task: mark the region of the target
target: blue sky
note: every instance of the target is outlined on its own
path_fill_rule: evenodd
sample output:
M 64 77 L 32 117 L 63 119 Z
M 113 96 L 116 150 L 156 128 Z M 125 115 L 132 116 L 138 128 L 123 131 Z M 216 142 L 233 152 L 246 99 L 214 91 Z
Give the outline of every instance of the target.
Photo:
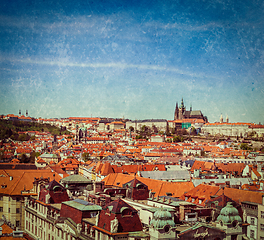
M 15 1 L 1 0 L 0 8 L 0 114 L 18 114 L 20 108 L 25 115 L 26 108 L 32 117 L 63 117 L 76 116 L 123 117 L 131 119 L 173 119 L 175 104 L 183 98 L 188 110 L 191 104 L 194 110 L 201 110 L 211 122 L 219 121 L 220 115 L 228 115 L 231 122 L 264 122 L 264 1 L 205 0 L 145 1 L 89 1 L 82 0 L 70 1 L 64 0 L 48 1 Z

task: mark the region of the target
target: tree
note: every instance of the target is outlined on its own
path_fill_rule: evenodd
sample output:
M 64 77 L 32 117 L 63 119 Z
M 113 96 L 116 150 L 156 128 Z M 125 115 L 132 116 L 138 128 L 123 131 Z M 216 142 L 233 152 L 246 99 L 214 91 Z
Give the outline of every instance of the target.
M 181 136 L 174 136 L 173 138 L 173 142 L 183 142 L 184 140 L 185 139 Z
M 153 123 L 152 127 L 152 131 L 155 133 L 158 133 L 158 129 Z
M 19 141 L 28 141 L 30 138 L 30 136 L 26 134 L 22 133 L 24 134 L 20 134 L 18 138 Z
M 190 133 L 192 135 L 196 135 L 197 133 L 195 128 L 193 127 L 192 126 Z
M 130 126 L 129 129 L 132 133 L 134 131 L 134 127 Z
M 37 153 L 40 154 L 38 152 L 36 153 L 35 151 L 34 151 L 30 153 L 29 161 L 27 162 L 34 163 L 35 163 L 35 158 L 37 157 Z
M 249 147 L 247 143 L 241 143 L 240 145 L 240 149 L 243 150 L 252 150 L 252 148 L 250 146 Z
M 19 158 L 21 163 L 28 163 L 30 159 L 30 157 L 29 159 L 25 153 L 23 153 L 20 155 L 19 155 L 18 159 Z
M 86 152 L 82 154 L 82 158 L 85 162 L 89 160 L 90 160 L 90 154 Z
M 35 136 L 34 135 L 30 137 L 31 142 L 32 141 L 35 140 Z
M 4 156 L 4 150 L 0 150 L 0 160 L 3 160 Z

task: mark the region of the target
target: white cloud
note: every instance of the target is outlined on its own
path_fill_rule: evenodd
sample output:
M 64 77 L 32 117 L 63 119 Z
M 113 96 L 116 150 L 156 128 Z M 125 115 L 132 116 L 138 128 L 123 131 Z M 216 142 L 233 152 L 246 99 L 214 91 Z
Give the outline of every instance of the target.
M 209 76 L 202 73 L 197 73 L 188 71 L 184 71 L 178 68 L 170 67 L 155 65 L 139 65 L 135 64 L 117 63 L 77 63 L 71 62 L 66 59 L 66 61 L 49 61 L 33 60 L 29 58 L 23 59 L 15 59 L 5 58 L 1 57 L 0 61 L 4 61 L 6 60 L 12 62 L 19 62 L 27 64 L 34 64 L 51 66 L 70 67 L 91 68 L 111 68 L 128 69 L 130 68 L 146 70 L 157 71 L 174 72 L 174 73 L 197 78 L 210 78 L 220 80 L 222 80 L 222 78 L 213 76 Z

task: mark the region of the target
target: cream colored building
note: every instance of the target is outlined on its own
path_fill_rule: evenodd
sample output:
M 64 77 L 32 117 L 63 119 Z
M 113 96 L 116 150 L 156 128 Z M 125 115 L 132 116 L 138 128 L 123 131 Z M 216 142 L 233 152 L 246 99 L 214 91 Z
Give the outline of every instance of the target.
M 201 129 L 203 134 L 217 135 L 232 136 L 236 136 L 243 137 L 247 136 L 247 135 L 251 130 L 249 127 L 252 125 L 249 123 L 207 123 L 203 125 Z
M 258 228 L 257 234 L 258 232 L 257 236 L 257 239 L 262 240 L 264 240 L 264 206 L 263 204 L 259 204 L 258 207 L 258 223 L 257 230 Z
M 129 127 L 133 127 L 135 131 L 136 130 L 141 130 L 141 129 L 144 125 L 150 128 L 151 129 L 155 126 L 158 130 L 159 131 L 166 131 L 168 127 L 168 121 L 164 119 L 149 119 L 145 120 L 141 120 L 127 121 L 126 124 L 126 128 L 129 129 Z
M 11 226 L 19 228 L 20 230 L 24 230 L 24 204 L 25 198 L 29 196 L 33 196 L 37 195 L 38 190 L 35 184 L 41 182 L 46 178 L 60 180 L 61 178 L 59 175 L 49 170 L 0 170 L 0 185 L 1 183 L 0 192 L 0 216 L 5 218 L 7 222 L 10 222 Z

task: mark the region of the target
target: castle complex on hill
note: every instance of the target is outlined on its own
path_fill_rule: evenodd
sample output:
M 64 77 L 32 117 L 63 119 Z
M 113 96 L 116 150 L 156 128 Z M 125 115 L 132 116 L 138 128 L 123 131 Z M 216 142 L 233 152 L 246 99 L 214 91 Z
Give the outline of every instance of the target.
M 176 106 L 174 116 L 174 120 L 191 119 L 200 119 L 204 120 L 205 123 L 209 122 L 208 121 L 207 117 L 203 115 L 201 111 L 199 110 L 192 110 L 192 108 L 191 106 L 189 111 L 187 111 L 185 106 L 184 105 L 183 99 L 182 98 L 180 107 L 178 107 L 178 102 L 176 102 Z

